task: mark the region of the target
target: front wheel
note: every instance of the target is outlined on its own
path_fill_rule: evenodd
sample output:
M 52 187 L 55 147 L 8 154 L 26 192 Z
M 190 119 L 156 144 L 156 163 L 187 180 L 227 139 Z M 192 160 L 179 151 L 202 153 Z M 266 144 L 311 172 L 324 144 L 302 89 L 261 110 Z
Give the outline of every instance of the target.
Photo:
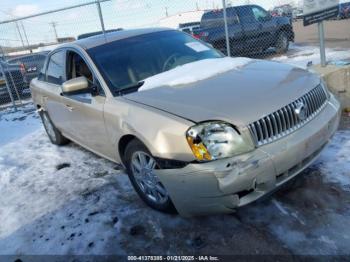
M 277 38 L 276 45 L 276 53 L 281 54 L 283 54 L 287 52 L 289 48 L 289 41 L 288 36 L 286 32 L 280 32 Z
M 64 145 L 70 142 L 69 141 L 69 140 L 61 134 L 61 133 L 55 126 L 49 116 L 47 112 L 43 111 L 39 111 L 41 112 L 39 113 L 43 123 L 44 127 L 49 138 L 52 143 L 56 145 Z
M 128 145 L 125 151 L 125 162 L 128 175 L 131 182 L 135 190 L 143 201 L 148 205 L 154 209 L 164 212 L 169 213 L 174 213 L 175 209 L 169 196 L 167 191 L 158 178 L 154 171 L 155 170 L 160 168 L 155 159 L 148 150 L 141 142 L 137 140 L 132 140 Z

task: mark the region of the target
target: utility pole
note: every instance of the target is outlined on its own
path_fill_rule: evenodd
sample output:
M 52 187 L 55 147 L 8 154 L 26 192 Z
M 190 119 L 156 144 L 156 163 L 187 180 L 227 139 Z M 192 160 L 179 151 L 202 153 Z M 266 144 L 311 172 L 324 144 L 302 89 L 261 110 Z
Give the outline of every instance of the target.
M 168 7 L 165 7 L 165 14 L 167 18 L 169 16 L 168 11 Z
M 102 12 L 100 1 L 101 0 L 96 0 L 96 3 L 98 11 L 101 27 L 105 40 L 106 43 L 107 41 L 106 35 L 105 31 L 105 28 Z
M 56 22 L 51 22 L 50 24 L 52 25 L 54 32 L 57 43 L 58 41 L 58 36 L 56 28 L 57 24 Z
M 21 34 L 20 29 L 17 22 L 15 22 L 16 28 L 18 32 L 22 45 L 23 49 L 25 49 L 25 47 L 23 39 Z
M 24 37 L 25 37 L 28 48 L 30 51 L 31 54 L 32 52 L 32 48 L 31 50 L 27 35 L 23 22 L 24 21 L 20 21 L 23 33 L 24 33 Z

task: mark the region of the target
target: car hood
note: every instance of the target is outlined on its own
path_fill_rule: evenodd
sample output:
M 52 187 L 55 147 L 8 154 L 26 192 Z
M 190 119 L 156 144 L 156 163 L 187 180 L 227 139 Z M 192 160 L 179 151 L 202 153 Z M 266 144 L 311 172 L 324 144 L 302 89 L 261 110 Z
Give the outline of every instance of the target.
M 320 84 L 320 78 L 303 69 L 280 63 L 260 60 L 251 60 L 251 62 L 239 68 L 235 69 L 189 84 L 173 86 L 165 85 L 146 90 L 133 93 L 123 96 L 127 99 L 156 108 L 195 122 L 201 122 L 211 120 L 221 120 L 229 122 L 237 126 L 245 126 L 283 107 L 299 98 Z M 188 70 L 187 75 L 193 73 Z

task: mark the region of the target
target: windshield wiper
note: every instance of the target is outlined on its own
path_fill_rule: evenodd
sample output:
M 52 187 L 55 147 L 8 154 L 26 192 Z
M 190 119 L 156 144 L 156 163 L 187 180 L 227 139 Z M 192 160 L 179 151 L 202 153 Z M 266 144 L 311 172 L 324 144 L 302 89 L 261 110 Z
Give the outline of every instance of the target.
M 138 89 L 144 85 L 145 81 L 141 81 L 137 83 L 126 87 L 118 90 L 116 92 L 119 96 L 131 93 L 138 91 Z

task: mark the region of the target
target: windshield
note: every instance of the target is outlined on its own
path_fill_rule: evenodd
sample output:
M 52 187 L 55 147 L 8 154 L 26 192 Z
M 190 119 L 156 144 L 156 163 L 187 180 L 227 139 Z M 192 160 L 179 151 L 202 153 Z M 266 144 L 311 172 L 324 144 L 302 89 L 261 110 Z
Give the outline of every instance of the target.
M 172 69 L 178 66 L 197 61 L 207 59 L 224 57 L 221 53 L 212 48 L 206 44 L 195 39 L 189 35 L 181 32 L 171 30 L 147 34 L 121 40 L 105 44 L 88 50 L 89 54 L 95 63 L 111 90 L 113 94 L 117 94 L 123 90 L 139 85 L 139 83 L 147 78 Z

